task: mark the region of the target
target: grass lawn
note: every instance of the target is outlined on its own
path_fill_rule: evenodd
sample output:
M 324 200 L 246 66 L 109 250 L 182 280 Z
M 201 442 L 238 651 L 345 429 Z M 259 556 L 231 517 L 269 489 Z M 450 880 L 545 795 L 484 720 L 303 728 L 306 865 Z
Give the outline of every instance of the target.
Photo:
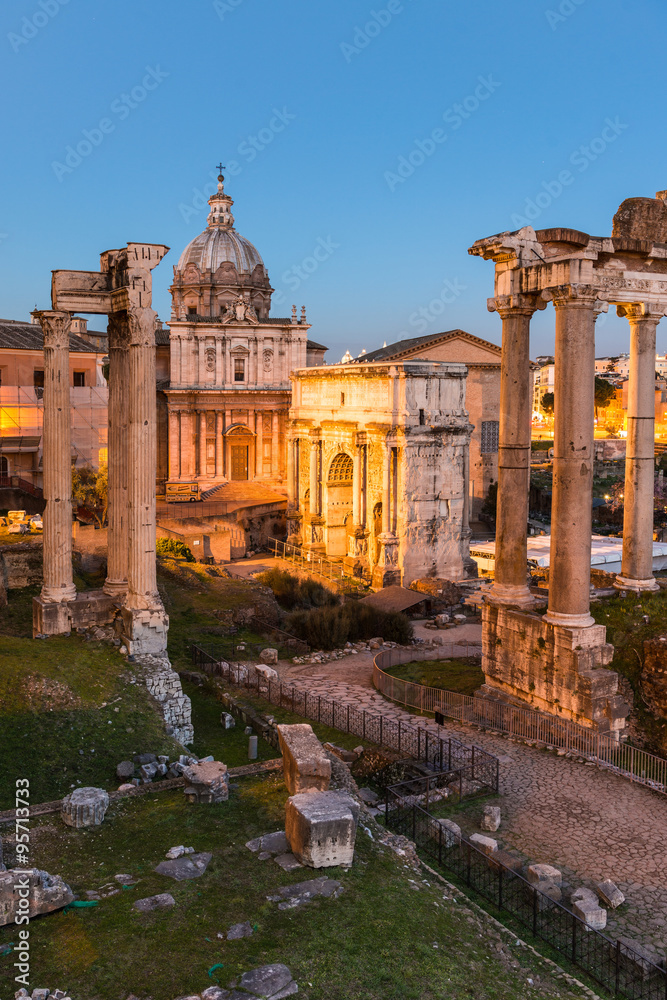
M 303 907 L 281 911 L 265 898 L 279 888 L 320 874 L 305 868 L 286 874 L 271 860 L 262 862 L 243 846 L 250 837 L 282 828 L 286 790 L 279 775 L 243 780 L 226 805 L 190 806 L 179 791 L 113 803 L 102 826 L 85 832 L 68 829 L 52 818 L 33 825 L 31 863 L 62 875 L 78 893 L 104 886 L 119 872 L 137 876 L 138 884 L 102 901 L 95 907 L 48 915 L 31 922 L 32 986 L 67 989 L 77 1000 L 124 999 L 130 994 L 162 1000 L 198 993 L 216 981 L 226 987 L 244 971 L 265 963 L 284 962 L 290 967 L 304 1000 L 370 1000 L 521 1000 L 575 996 L 526 950 L 514 947 L 436 883 L 429 885 L 399 858 L 359 829 L 355 862 L 351 870 L 327 869 L 326 874 L 341 881 L 345 889 L 338 899 L 318 899 Z M 180 843 L 214 854 L 206 872 L 197 880 L 178 882 L 152 871 L 171 846 Z M 175 908 L 142 915 L 132 909 L 133 900 L 166 891 L 176 899 Z M 233 923 L 247 920 L 257 929 L 251 938 L 230 942 L 217 938 Z M 14 995 L 12 953 L 0 957 L 2 996 Z M 16 938 L 16 927 L 0 928 L 0 951 Z
M 484 675 L 481 669 L 479 658 L 471 657 L 456 659 L 413 661 L 390 668 L 385 672 L 398 678 L 415 683 L 468 695 L 472 695 L 484 682 Z

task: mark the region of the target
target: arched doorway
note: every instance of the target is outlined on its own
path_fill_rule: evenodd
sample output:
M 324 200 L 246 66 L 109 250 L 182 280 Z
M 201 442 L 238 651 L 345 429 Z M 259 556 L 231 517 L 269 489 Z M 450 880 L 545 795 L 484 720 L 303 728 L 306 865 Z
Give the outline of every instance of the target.
M 352 511 L 353 467 L 353 459 L 348 455 L 342 452 L 334 457 L 329 468 L 327 480 L 327 506 L 326 515 L 327 537 L 327 554 L 331 556 L 347 556 L 347 533 L 346 520 Z
M 254 455 L 254 434 L 245 424 L 237 424 L 231 426 L 225 433 L 225 446 L 227 450 L 227 461 L 228 477 L 233 481 L 246 481 L 251 478 L 250 471 L 253 467 Z
M 0 476 L 5 477 L 9 475 L 9 463 L 7 457 L 3 455 L 0 455 Z
M 372 524 L 373 538 L 373 544 L 371 548 L 372 560 L 372 565 L 377 565 L 380 558 L 381 548 L 381 544 L 379 540 L 379 536 L 382 532 L 382 502 L 374 504 L 373 511 L 373 520 Z

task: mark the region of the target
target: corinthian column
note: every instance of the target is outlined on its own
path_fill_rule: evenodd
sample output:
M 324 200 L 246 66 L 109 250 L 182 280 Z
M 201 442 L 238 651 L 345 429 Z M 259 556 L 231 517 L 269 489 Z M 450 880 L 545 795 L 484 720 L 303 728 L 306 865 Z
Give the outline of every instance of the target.
M 638 591 L 654 591 L 660 589 L 653 576 L 653 534 L 655 377 L 656 328 L 666 308 L 662 306 L 656 310 L 644 304 L 635 304 L 622 309 L 631 324 L 627 422 L 627 441 L 625 473 L 622 569 L 614 584 L 617 588 Z
M 207 471 L 207 443 L 207 416 L 206 411 L 199 411 L 199 473 L 200 477 L 205 476 Z
M 171 408 L 169 411 L 169 480 L 177 480 L 180 476 L 180 445 L 179 422 L 179 411 Z
M 128 590 L 125 606 L 130 610 L 162 609 L 157 589 L 155 545 L 156 535 L 155 487 L 156 465 L 156 417 L 154 313 L 151 309 L 132 306 L 128 312 L 129 333 L 128 394 L 128 511 L 129 515 L 128 534 L 129 549 Z
M 129 333 L 125 314 L 112 314 L 109 318 L 109 392 L 108 415 L 108 518 L 107 541 L 107 574 L 103 589 L 110 596 L 119 596 L 126 593 L 128 586 L 128 402 L 127 398 Z
M 524 607 L 535 605 L 527 583 L 527 524 L 529 509 L 529 488 L 532 408 L 530 366 L 530 320 L 537 306 L 533 297 L 507 295 L 497 297 L 492 305 L 502 318 L 502 348 L 500 394 L 498 476 L 494 584 L 490 594 L 495 603 Z
M 72 475 L 70 429 L 69 348 L 71 314 L 67 312 L 40 311 L 35 313 L 41 325 L 44 341 L 43 481 L 46 506 L 44 513 L 43 552 L 43 585 L 41 591 L 41 600 L 50 603 L 63 603 L 74 599 L 76 595 L 72 569 Z
M 551 290 L 556 313 L 555 346 L 555 398 L 553 483 L 548 611 L 544 619 L 551 624 L 569 627 L 585 627 L 595 624 L 590 611 L 591 534 L 592 506 L 596 290 L 588 285 L 565 285 Z

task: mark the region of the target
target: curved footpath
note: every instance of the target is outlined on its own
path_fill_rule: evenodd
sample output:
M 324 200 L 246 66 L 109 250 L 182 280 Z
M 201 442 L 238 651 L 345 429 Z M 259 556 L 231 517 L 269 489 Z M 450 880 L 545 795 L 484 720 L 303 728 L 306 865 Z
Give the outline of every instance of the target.
M 450 721 L 444 726 L 445 732 L 489 751 L 500 758 L 502 824 L 497 836 L 503 846 L 516 849 L 535 863 L 551 863 L 560 868 L 570 883 L 589 885 L 609 877 L 623 890 L 627 901 L 618 912 L 609 910 L 606 934 L 611 938 L 626 937 L 642 945 L 655 959 L 667 956 L 667 797 L 606 771 L 542 749 L 521 744 L 510 737 L 495 736 Z M 412 725 L 419 723 L 437 731 L 434 721 L 408 712 L 381 696 L 372 685 L 373 653 L 361 653 L 323 664 L 294 664 L 283 660 L 278 666 L 280 678 L 308 691 Z M 441 633 L 444 643 L 480 640 L 481 626 L 467 625 Z

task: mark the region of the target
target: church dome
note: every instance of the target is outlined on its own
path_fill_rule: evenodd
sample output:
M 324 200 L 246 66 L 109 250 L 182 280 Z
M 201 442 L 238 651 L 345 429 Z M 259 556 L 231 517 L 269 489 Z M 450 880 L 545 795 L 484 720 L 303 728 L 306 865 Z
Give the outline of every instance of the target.
M 190 242 L 181 255 L 176 267 L 176 271 L 184 271 L 188 264 L 195 264 L 200 271 L 209 270 L 215 272 L 220 265 L 227 262 L 233 264 L 239 274 L 252 274 L 256 266 L 264 267 L 263 261 L 255 246 L 232 228 L 210 227 Z

